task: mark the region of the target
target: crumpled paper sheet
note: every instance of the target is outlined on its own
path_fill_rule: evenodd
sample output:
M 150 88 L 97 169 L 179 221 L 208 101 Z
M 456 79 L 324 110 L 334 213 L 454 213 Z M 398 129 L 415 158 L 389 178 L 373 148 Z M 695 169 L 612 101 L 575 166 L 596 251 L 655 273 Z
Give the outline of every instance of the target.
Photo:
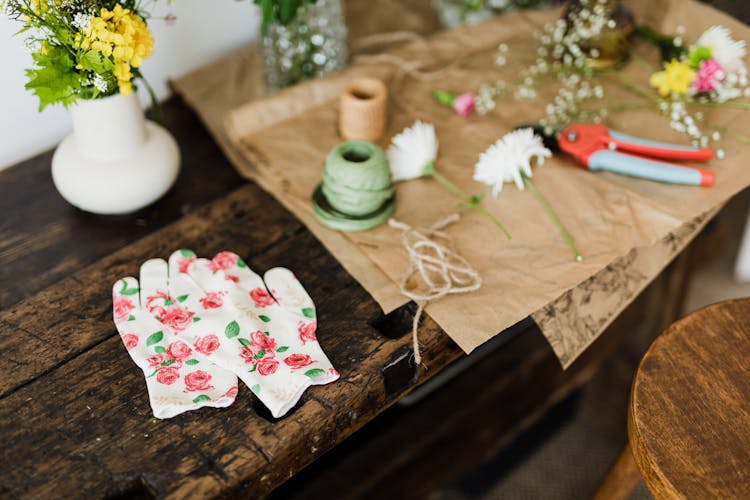
M 479 26 L 466 27 L 413 41 L 382 54 L 360 56 L 343 72 L 280 92 L 270 98 L 241 104 L 226 115 L 224 139 L 228 141 L 239 172 L 257 182 L 300 218 L 387 312 L 407 302 L 396 286 L 408 264 L 397 231 L 386 226 L 362 233 L 340 233 L 323 228 L 313 217 L 308 197 L 321 179 L 322 164 L 328 151 L 340 141 L 336 130 L 338 93 L 348 79 L 363 74 L 384 78 L 391 89 L 388 130 L 381 144 L 418 118 L 435 123 L 441 146 L 436 168 L 466 191 L 484 193 L 486 207 L 501 218 L 514 237 L 510 242 L 486 219 L 474 211 L 463 211 L 462 221 L 448 229 L 460 253 L 479 270 L 485 282 L 481 290 L 464 296 L 451 296 L 430 304 L 426 311 L 466 353 L 528 315 L 537 322 L 564 367 L 568 366 L 668 263 L 732 195 L 750 184 L 750 169 L 743 168 L 744 145 L 727 138 L 723 144 L 728 158 L 710 163 L 716 174 L 716 186 L 709 188 L 673 186 L 608 174 L 586 172 L 564 156 L 557 156 L 535 170 L 534 181 L 571 232 L 585 258 L 578 264 L 533 196 L 507 184 L 498 198 L 492 198 L 489 188 L 470 179 L 479 152 L 520 123 L 536 122 L 555 93 L 546 90 L 534 101 L 499 100 L 497 110 L 486 116 L 459 117 L 433 102 L 429 91 L 438 86 L 455 92 L 476 89 L 483 83 L 503 79 L 512 83 L 531 57 L 532 31 L 560 14 L 559 10 L 510 14 Z M 711 24 L 728 25 L 736 38 L 750 39 L 750 29 L 707 6 L 681 0 L 636 0 L 628 3 L 637 19 L 668 33 L 681 23 L 692 41 Z M 457 198 L 433 180 L 421 179 L 399 184 L 396 218 L 413 226 L 427 225 L 457 210 Z M 213 65 L 211 77 L 188 76 L 176 85 L 206 118 L 209 114 L 197 88 L 215 100 L 240 100 L 235 93 L 228 97 L 221 75 L 237 74 L 242 63 L 236 56 Z M 667 119 L 650 111 L 611 113 L 608 125 L 624 132 L 670 142 L 684 142 L 684 138 L 669 129 Z M 635 49 L 652 63 L 632 62 L 623 70 L 629 79 L 645 87 L 657 60 L 652 48 L 641 44 Z M 727 123 L 740 132 L 749 128 L 750 116 L 737 110 L 707 108 L 704 114 L 713 123 Z M 626 90 L 615 74 L 605 84 L 608 108 L 624 102 L 638 102 L 638 97 Z M 501 41 L 511 46 L 510 63 L 501 69 L 492 65 L 494 50 Z M 214 114 L 211 128 L 218 130 Z

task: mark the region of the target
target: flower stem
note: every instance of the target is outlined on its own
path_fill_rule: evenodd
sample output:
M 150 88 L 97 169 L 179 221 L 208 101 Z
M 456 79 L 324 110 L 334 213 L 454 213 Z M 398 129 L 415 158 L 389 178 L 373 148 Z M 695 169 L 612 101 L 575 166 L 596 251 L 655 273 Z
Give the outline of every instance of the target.
M 581 255 L 577 248 L 573 239 L 556 215 L 544 197 L 536 188 L 525 173 L 520 172 L 525 184 L 540 203 L 546 212 L 558 229 L 561 235 L 573 252 L 575 256 L 575 260 L 579 262 L 583 260 Z
M 510 240 L 511 236 L 503 224 L 491 213 L 484 207 L 476 196 L 471 196 L 462 190 L 452 182 L 446 178 L 435 169 L 434 163 L 430 163 L 425 167 L 423 171 L 425 175 L 429 175 L 446 187 L 459 197 L 470 207 L 476 209 L 489 218 L 504 233 L 508 240 Z

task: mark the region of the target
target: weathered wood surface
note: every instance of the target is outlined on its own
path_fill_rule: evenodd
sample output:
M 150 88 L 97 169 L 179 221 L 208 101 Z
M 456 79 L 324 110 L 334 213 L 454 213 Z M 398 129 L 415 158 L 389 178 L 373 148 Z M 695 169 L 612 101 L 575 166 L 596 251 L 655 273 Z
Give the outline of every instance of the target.
M 266 494 L 368 422 L 396 400 L 387 393 L 380 369 L 411 341 L 397 334 L 409 327 L 395 321 L 387 338 L 370 325 L 380 318 L 378 306 L 311 235 L 290 214 L 256 186 L 242 183 L 188 110 L 175 99 L 164 106 L 168 122 L 183 149 L 184 171 L 176 187 L 164 200 L 132 217 L 102 218 L 80 213 L 60 200 L 48 177 L 48 153 L 0 174 L 0 203 L 4 216 L 0 229 L 0 372 L 0 436 L 5 444 L 0 452 L 0 497 L 145 496 L 171 497 L 258 496 Z M 110 313 L 110 286 L 118 277 L 137 273 L 141 261 L 186 246 L 208 256 L 221 249 L 235 249 L 259 272 L 279 264 L 294 269 L 318 305 L 320 342 L 343 376 L 335 385 L 311 388 L 291 415 L 276 422 L 265 418 L 259 404 L 243 386 L 236 404 L 224 410 L 204 409 L 162 422 L 151 417 L 141 371 L 131 362 L 117 336 Z M 491 405 L 504 409 L 501 427 L 491 433 L 489 451 L 496 449 L 553 403 L 583 383 L 624 335 L 604 336 L 611 350 L 589 356 L 568 375 L 564 373 L 537 329 L 523 334 L 498 353 L 495 387 L 439 426 L 433 426 L 418 448 L 403 455 L 398 467 L 387 467 L 372 477 L 396 490 L 395 478 L 404 477 L 409 457 L 421 463 L 435 456 L 452 425 L 465 425 Z M 428 318 L 422 330 L 424 368 L 419 381 L 427 380 L 463 354 Z M 440 479 L 423 463 L 412 477 L 425 479 L 424 488 Z M 412 416 L 411 425 L 425 421 Z M 472 456 L 462 447 L 462 458 Z M 466 441 L 477 446 L 485 441 Z
M 750 299 L 739 299 L 715 304 L 694 313 L 672 325 L 654 343 L 643 358 L 633 384 L 628 419 L 628 434 L 635 461 L 647 486 L 656 498 L 750 498 L 750 363 Z

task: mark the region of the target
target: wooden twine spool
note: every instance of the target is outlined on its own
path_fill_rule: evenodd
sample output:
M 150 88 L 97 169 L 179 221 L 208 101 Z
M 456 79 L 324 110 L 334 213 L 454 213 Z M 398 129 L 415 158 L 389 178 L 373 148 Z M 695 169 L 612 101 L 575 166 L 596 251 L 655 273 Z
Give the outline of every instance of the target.
M 387 109 L 387 88 L 383 81 L 373 78 L 362 77 L 350 81 L 343 90 L 340 98 L 339 129 L 342 136 L 348 140 L 359 140 L 376 141 L 385 133 Z

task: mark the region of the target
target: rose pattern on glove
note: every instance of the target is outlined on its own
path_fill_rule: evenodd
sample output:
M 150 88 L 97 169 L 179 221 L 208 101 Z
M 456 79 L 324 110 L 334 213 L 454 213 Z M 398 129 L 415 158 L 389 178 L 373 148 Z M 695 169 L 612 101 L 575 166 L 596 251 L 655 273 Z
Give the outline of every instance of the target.
M 115 323 L 119 323 L 124 321 L 129 318 L 130 313 L 135 307 L 131 300 L 125 297 L 113 294 L 113 314 Z
M 188 392 L 203 391 L 212 389 L 214 385 L 210 385 L 211 375 L 201 370 L 197 370 L 184 375 L 185 390 Z
M 227 293 L 219 291 L 220 292 L 206 292 L 205 296 L 199 300 L 199 301 L 204 309 L 210 309 L 219 308 L 223 306 L 223 296 Z
M 299 369 L 306 366 L 313 364 L 313 360 L 309 355 L 297 354 L 292 354 L 284 359 L 284 363 L 288 366 L 295 370 Z
M 278 361 L 271 357 L 267 357 L 257 361 L 256 365 L 258 373 L 263 376 L 271 375 L 275 373 L 278 367 L 279 363 Z
M 167 354 L 172 358 L 179 361 L 184 361 L 188 359 L 191 355 L 192 351 L 188 345 L 182 341 L 178 340 L 170 344 L 167 348 Z
M 264 308 L 272 305 L 276 303 L 272 296 L 266 289 L 262 288 L 255 288 L 249 292 L 250 296 L 254 302 L 256 307 L 260 308 Z
M 304 346 L 307 342 L 317 342 L 316 333 L 316 322 L 315 321 L 308 323 L 302 323 L 301 321 L 298 327 L 299 338 Z
M 174 360 L 165 352 L 161 352 L 147 358 L 147 361 L 151 367 L 158 369 L 163 363 L 167 363 L 171 361 L 170 365 L 174 364 Z
M 138 344 L 139 339 L 137 335 L 133 334 L 121 334 L 121 338 L 127 350 L 130 350 L 136 347 Z
M 162 305 L 170 305 L 174 303 L 175 299 L 168 294 L 162 291 L 158 291 L 153 295 L 148 296 L 145 303 L 146 309 L 151 313 L 161 314 L 164 310 Z M 158 301 L 160 302 L 157 306 L 153 304 Z
M 214 334 L 210 334 L 203 337 L 198 338 L 194 343 L 195 350 L 205 355 L 210 355 L 220 347 L 220 342 L 218 336 Z
M 166 385 L 171 385 L 179 379 L 179 375 L 178 368 L 171 366 L 167 367 L 162 367 L 157 370 L 156 378 L 157 382 Z
M 187 273 L 187 270 L 191 263 L 197 260 L 197 256 L 193 255 L 194 256 L 186 257 L 180 260 L 178 264 L 178 268 L 181 273 Z
M 250 349 L 255 357 L 261 351 L 272 354 L 277 348 L 277 342 L 269 336 L 260 331 L 256 331 L 250 334 Z
M 171 305 L 157 312 L 156 319 L 163 324 L 176 331 L 183 331 L 194 319 L 195 313 L 176 305 Z
M 209 264 L 210 268 L 213 272 L 220 270 L 225 270 L 235 266 L 235 265 L 239 260 L 237 256 L 231 252 L 220 252 L 211 260 Z

